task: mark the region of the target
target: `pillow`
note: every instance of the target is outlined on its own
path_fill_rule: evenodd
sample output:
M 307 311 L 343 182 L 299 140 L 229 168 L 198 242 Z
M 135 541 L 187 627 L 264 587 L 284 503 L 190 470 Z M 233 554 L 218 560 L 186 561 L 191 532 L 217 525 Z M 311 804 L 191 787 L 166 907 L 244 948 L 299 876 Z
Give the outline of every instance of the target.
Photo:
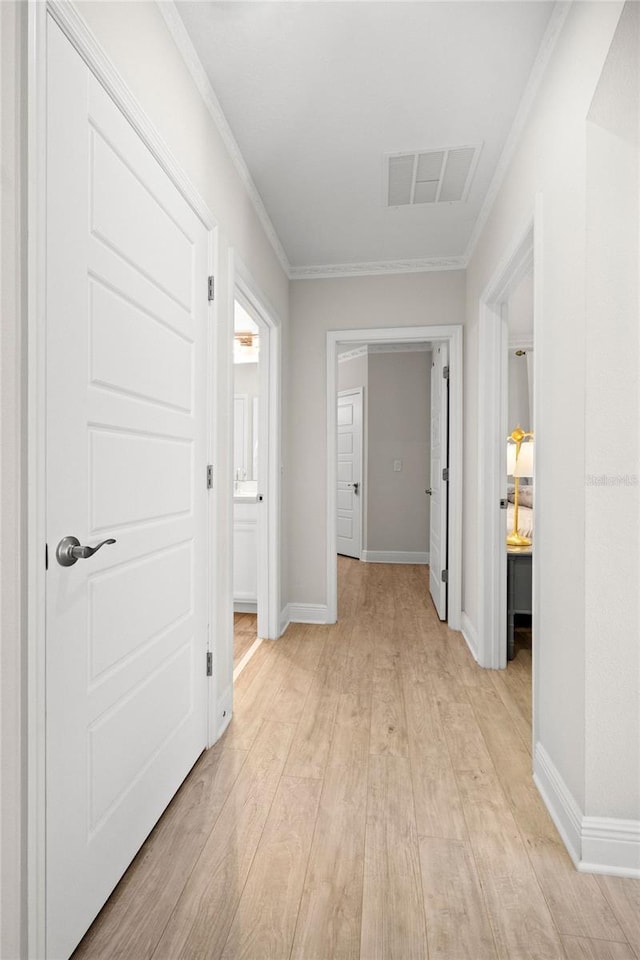
M 533 485 L 520 485 L 519 487 L 519 505 L 524 507 L 533 508 Z M 513 503 L 515 499 L 515 492 L 513 488 L 509 487 L 508 492 L 508 498 L 509 502 Z

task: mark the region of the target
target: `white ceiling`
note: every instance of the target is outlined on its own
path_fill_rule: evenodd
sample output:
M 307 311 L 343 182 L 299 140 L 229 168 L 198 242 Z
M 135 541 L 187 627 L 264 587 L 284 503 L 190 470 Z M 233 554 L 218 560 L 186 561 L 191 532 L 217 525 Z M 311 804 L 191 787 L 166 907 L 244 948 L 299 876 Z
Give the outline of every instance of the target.
M 376 2 L 277 2 L 207 2 L 183 0 L 176 5 L 295 275 L 347 270 L 350 264 L 377 264 L 380 270 L 412 265 L 406 261 L 432 261 L 432 267 L 462 265 L 497 168 L 532 73 L 555 4 L 547 2 L 455 2 Z M 386 207 L 384 155 L 483 143 L 467 200 L 461 203 Z

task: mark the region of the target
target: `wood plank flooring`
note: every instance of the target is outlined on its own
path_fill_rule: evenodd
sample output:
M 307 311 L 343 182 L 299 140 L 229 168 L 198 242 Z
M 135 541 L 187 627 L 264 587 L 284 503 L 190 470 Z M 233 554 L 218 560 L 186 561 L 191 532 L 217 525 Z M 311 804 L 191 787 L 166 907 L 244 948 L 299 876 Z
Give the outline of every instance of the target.
M 234 655 L 233 660 L 235 668 L 257 638 L 257 615 L 250 613 L 234 613 Z
M 462 637 L 438 621 L 428 596 L 426 567 L 377 565 L 339 558 L 340 618 L 332 627 L 292 625 L 279 642 L 263 642 L 236 681 L 233 723 L 220 742 L 202 756 L 73 956 L 82 960 L 459 960 L 640 960 L 640 882 L 576 873 L 531 780 L 531 652 L 525 631 L 516 640 L 516 658 L 505 671 L 483 671 L 474 663 Z

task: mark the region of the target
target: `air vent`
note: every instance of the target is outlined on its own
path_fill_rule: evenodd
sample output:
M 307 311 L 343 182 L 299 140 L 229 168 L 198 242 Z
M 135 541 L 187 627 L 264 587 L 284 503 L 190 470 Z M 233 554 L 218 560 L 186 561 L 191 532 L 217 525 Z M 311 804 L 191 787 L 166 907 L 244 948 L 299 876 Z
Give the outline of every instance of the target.
M 394 154 L 388 156 L 388 179 L 387 206 L 393 206 L 438 203 L 452 203 L 466 200 L 480 151 L 480 145 L 449 148 L 442 148 L 412 153 Z

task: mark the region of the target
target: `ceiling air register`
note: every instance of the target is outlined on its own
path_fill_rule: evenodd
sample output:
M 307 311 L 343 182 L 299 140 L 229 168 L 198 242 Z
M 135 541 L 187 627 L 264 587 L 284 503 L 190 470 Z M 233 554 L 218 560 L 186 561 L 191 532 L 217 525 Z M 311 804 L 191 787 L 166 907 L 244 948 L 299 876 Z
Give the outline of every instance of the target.
M 480 145 L 443 148 L 419 152 L 392 154 L 387 157 L 388 178 L 387 205 L 390 206 L 462 202 L 466 199 L 480 151 Z

